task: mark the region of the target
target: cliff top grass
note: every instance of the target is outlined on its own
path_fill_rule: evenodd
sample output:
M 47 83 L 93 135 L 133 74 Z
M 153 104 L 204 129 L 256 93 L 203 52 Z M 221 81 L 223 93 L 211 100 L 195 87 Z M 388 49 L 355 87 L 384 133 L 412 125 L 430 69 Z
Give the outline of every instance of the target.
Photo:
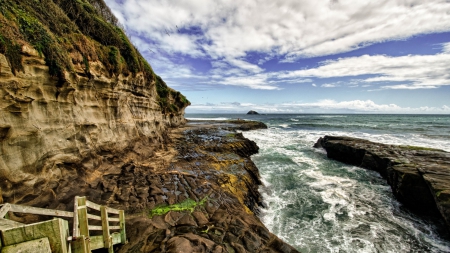
M 45 60 L 51 75 L 58 78 L 60 84 L 64 83 L 64 71 L 73 71 L 73 64 L 85 64 L 86 76 L 90 76 L 89 69 L 89 61 L 101 61 L 111 75 L 133 75 L 142 72 L 148 82 L 155 82 L 160 103 L 161 109 L 167 112 L 173 112 L 178 111 L 190 104 L 184 96 L 168 87 L 160 77 L 156 75 L 149 64 L 129 40 L 117 19 L 103 0 L 44 0 L 40 1 L 32 0 L 0 0 L 0 53 L 4 54 L 9 62 L 14 74 L 23 70 L 21 51 L 23 45 L 28 44 L 38 51 Z M 70 56 L 79 53 L 82 57 L 82 61 Z

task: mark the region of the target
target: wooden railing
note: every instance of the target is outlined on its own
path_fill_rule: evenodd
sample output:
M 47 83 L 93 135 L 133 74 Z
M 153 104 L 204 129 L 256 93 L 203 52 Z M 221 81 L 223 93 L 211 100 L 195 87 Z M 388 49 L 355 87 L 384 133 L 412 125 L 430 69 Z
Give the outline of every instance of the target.
M 74 208 L 73 243 L 73 250 L 78 248 L 83 250 L 79 252 L 89 252 L 96 249 L 103 248 L 108 248 L 109 252 L 113 252 L 113 245 L 120 243 L 124 244 L 126 243 L 125 222 L 125 218 L 124 211 L 102 206 L 89 201 L 84 197 L 75 197 Z M 102 225 L 101 226 L 89 225 L 89 219 L 101 221 Z M 96 236 L 90 236 L 90 231 L 102 231 L 104 235 Z M 88 213 L 88 208 L 98 211 L 102 214 L 98 216 Z M 114 222 L 120 224 L 117 226 L 110 226 L 109 222 Z M 110 230 L 118 230 L 118 233 L 110 233 Z M 113 218 L 108 216 L 110 214 L 118 216 Z
M 107 248 L 109 253 L 113 253 L 113 245 L 121 243 L 122 244 L 126 244 L 125 221 L 125 215 L 123 210 L 119 210 L 99 205 L 90 201 L 86 200 L 86 197 L 80 197 L 76 196 L 74 203 L 74 212 L 56 210 L 24 206 L 6 203 L 1 206 L 0 211 L 0 218 L 4 218 L 8 212 L 15 212 L 60 217 L 73 218 L 73 235 L 66 240 L 71 241 L 72 248 L 72 252 L 77 253 L 79 252 L 88 253 L 92 250 L 103 248 Z M 89 225 L 89 220 L 94 220 L 101 221 L 101 225 Z M 88 213 L 88 209 L 92 209 L 100 212 L 100 216 Z M 102 231 L 102 235 L 90 236 L 90 231 Z M 110 223 L 115 223 L 116 225 L 110 225 Z M 111 233 L 111 231 L 119 231 L 117 232 Z M 117 217 L 108 217 L 111 215 Z

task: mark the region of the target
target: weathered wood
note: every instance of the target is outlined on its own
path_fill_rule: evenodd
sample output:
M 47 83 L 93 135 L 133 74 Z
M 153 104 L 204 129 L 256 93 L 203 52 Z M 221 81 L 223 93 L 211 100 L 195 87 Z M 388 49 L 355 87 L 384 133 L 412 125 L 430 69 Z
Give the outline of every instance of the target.
M 68 222 L 60 218 L 55 218 L 55 219 L 38 223 L 30 224 L 23 225 L 19 227 L 7 229 L 2 229 L 2 240 L 4 246 L 8 246 L 46 237 L 48 238 L 52 252 L 61 253 L 67 253 L 70 251 L 67 242 L 67 238 L 69 234 L 68 226 Z
M 120 212 L 121 210 L 116 209 L 108 207 L 107 208 L 108 213 L 115 214 L 120 214 Z
M 73 212 L 63 211 L 59 210 L 55 210 L 26 206 L 11 204 L 6 204 L 11 206 L 9 211 L 14 212 L 25 213 L 43 215 L 53 216 L 60 217 L 68 217 L 72 218 L 73 216 Z
M 0 218 L 4 218 L 6 214 L 7 214 L 10 209 L 10 207 L 11 207 L 9 203 L 7 203 L 3 205 L 2 206 L 0 210 Z
M 102 224 L 103 232 L 104 248 L 108 248 L 108 252 L 111 253 L 113 253 L 113 249 L 112 238 L 110 235 L 109 221 L 108 217 L 108 213 L 105 206 L 101 206 L 100 212 L 101 211 Z
M 109 221 L 112 222 L 118 222 L 121 220 L 118 218 L 113 218 L 109 217 Z
M 98 231 L 102 231 L 103 229 L 103 227 L 102 226 L 90 225 L 88 227 L 89 230 Z
M 121 243 L 124 244 L 126 243 L 126 239 L 125 224 L 125 214 L 123 210 L 119 210 L 120 227 L 121 228 L 120 232 L 121 236 Z
M 73 253 L 91 253 L 90 249 L 88 247 L 88 240 L 84 235 L 80 235 L 77 239 L 71 242 L 71 246 L 72 250 Z
M 78 210 L 78 196 L 76 196 L 74 202 L 74 216 L 73 229 L 73 233 L 72 235 L 75 240 L 79 235 L 80 237 L 79 227 Z
M 84 197 L 77 197 L 78 207 L 78 211 L 77 209 L 78 215 L 78 219 L 79 225 L 80 235 L 84 235 L 87 238 L 89 238 L 89 229 L 87 213 L 86 198 Z
M 101 207 L 101 205 L 94 203 L 88 200 L 86 200 L 86 206 L 95 210 L 100 211 Z
M 89 214 L 87 215 L 88 219 L 99 220 L 101 220 L 101 217 L 96 215 Z
M 121 238 L 121 234 L 116 232 L 111 234 L 112 240 L 113 245 L 120 244 L 122 239 Z
M 28 241 L 21 243 L 3 247 L 1 250 L 2 253 L 18 253 L 16 252 L 25 253 L 37 253 L 35 252 L 44 253 L 52 253 L 48 238 L 44 237 L 39 239 Z
M 14 221 L 13 220 L 5 219 L 0 218 L 0 230 L 8 229 L 13 228 L 19 227 L 25 225 L 25 224 Z
M 91 236 L 90 239 L 90 244 L 91 250 L 101 249 L 105 247 L 104 246 L 103 236 L 101 235 L 97 236 Z
M 119 226 L 110 226 L 109 229 L 112 230 L 119 230 L 122 228 Z

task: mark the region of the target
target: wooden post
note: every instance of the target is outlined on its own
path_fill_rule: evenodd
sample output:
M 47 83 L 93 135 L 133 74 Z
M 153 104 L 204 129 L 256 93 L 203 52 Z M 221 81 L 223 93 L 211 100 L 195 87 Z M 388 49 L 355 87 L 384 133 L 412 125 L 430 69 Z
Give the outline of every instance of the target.
M 120 229 L 121 241 L 122 244 L 126 244 L 127 243 L 126 240 L 125 223 L 125 215 L 124 210 L 119 210 Z
M 90 249 L 88 247 L 88 239 L 83 235 L 81 235 L 75 240 L 71 242 L 71 248 L 73 253 L 91 253 Z
M 74 203 L 74 213 L 73 211 L 74 216 L 73 227 L 73 235 L 72 233 L 73 239 L 75 239 L 80 236 L 79 227 L 78 210 L 78 196 L 75 196 Z
M 110 234 L 109 225 L 108 214 L 107 210 L 105 206 L 101 206 L 100 209 L 101 213 L 102 225 L 103 234 L 104 248 L 108 248 L 108 252 L 110 253 L 114 253 L 113 248 L 112 238 Z
M 89 238 L 89 230 L 87 213 L 86 198 L 87 197 L 79 197 L 77 198 L 78 208 L 77 212 L 78 214 L 79 228 L 79 232 L 81 236 L 84 236 L 86 240 L 86 244 L 87 252 L 91 253 L 90 249 Z

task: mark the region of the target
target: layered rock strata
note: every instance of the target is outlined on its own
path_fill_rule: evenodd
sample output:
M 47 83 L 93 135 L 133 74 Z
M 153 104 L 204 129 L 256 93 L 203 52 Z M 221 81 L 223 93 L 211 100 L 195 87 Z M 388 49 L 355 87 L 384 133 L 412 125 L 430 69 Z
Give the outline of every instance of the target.
M 250 159 L 250 155 L 257 153 L 259 149 L 254 142 L 244 138 L 236 129 L 253 127 L 242 122 L 238 124 L 229 122 L 190 122 L 185 128 L 173 130 L 171 137 L 173 142 L 164 155 L 166 165 L 159 168 L 149 164 L 129 164 L 122 168 L 120 178 L 126 178 L 126 185 L 132 186 L 141 206 L 130 215 L 127 221 L 127 232 L 130 242 L 122 247 L 119 252 L 289 252 L 298 252 L 268 231 L 255 214 L 261 204 L 261 197 L 257 189 L 260 182 L 258 170 Z
M 62 85 L 58 85 L 58 80 L 50 76 L 44 59 L 32 47 L 22 46 L 24 70 L 14 75 L 4 55 L 0 55 L 0 184 L 5 202 L 33 205 L 44 205 L 53 206 L 66 202 L 66 195 L 72 197 L 84 188 L 75 185 L 98 184 L 99 173 L 103 173 L 106 164 L 115 164 L 114 158 L 120 154 L 127 153 L 132 156 L 152 157 L 154 150 L 164 147 L 167 137 L 167 129 L 184 123 L 183 109 L 177 113 L 163 114 L 157 100 L 157 95 L 154 83 L 146 82 L 142 74 L 111 76 L 100 62 L 90 62 L 90 77 L 86 77 L 80 65 L 76 65 L 73 73 L 66 72 L 65 81 Z
M 329 158 L 353 165 L 377 171 L 385 178 L 392 189 L 393 193 L 399 201 L 412 210 L 424 214 L 440 216 L 444 219 L 450 230 L 450 153 L 441 150 L 411 146 L 386 145 L 356 138 L 337 136 L 325 136 L 317 141 L 314 147 L 321 147 L 325 149 Z

